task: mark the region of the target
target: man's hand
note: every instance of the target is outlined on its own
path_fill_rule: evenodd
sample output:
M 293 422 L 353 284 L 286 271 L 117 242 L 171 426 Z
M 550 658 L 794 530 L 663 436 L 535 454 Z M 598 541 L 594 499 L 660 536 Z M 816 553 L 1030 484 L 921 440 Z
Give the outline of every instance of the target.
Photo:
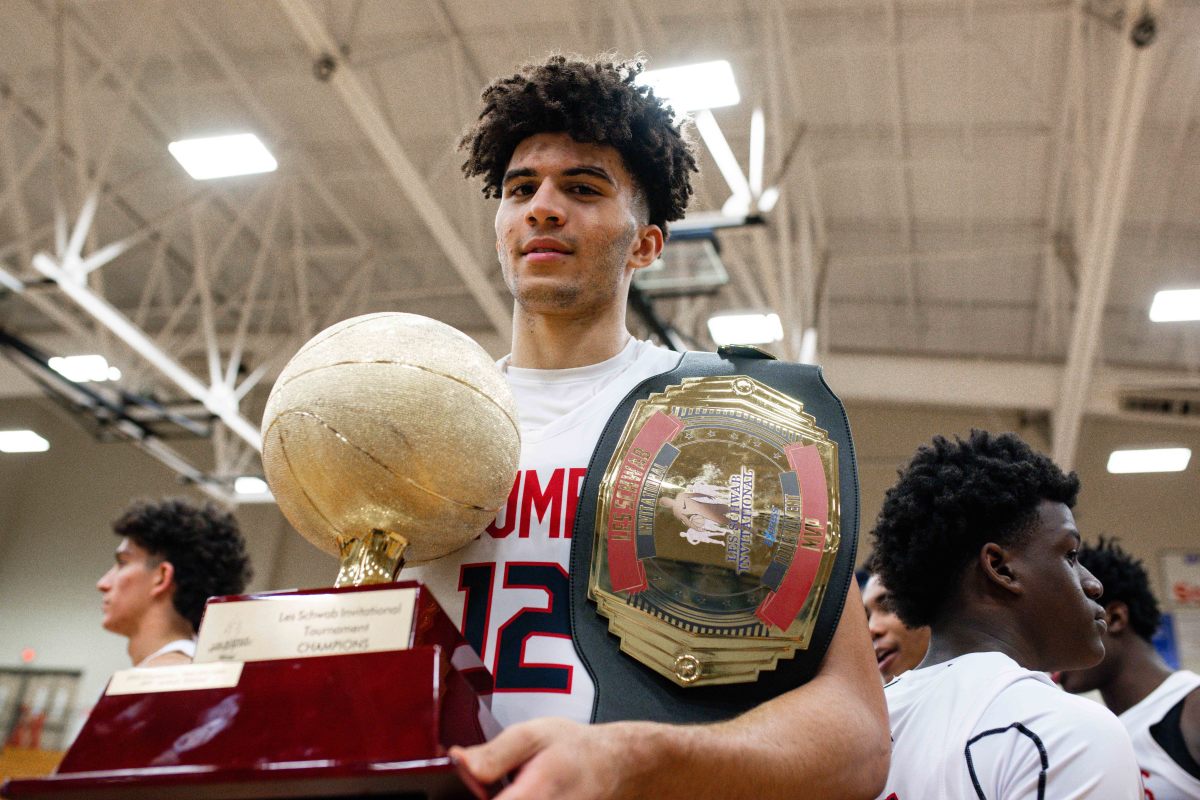
M 488 744 L 466 749 L 452 747 L 450 754 L 483 784 L 490 784 L 515 772 L 515 780 L 496 800 L 630 798 L 686 798 L 692 800 L 793 800 L 812 797 L 824 800 L 871 800 L 881 793 L 888 770 L 890 740 L 886 707 L 857 586 L 852 583 L 839 625 L 818 675 L 807 684 L 780 695 L 729 721 L 702 725 L 678 725 L 648 722 L 617 722 L 588 726 L 561 719 L 538 719 L 510 726 Z
M 516 778 L 495 800 L 520 800 L 550 798 L 568 800 L 637 797 L 641 762 L 637 742 L 639 731 L 656 727 L 646 723 L 614 723 L 602 725 L 584 725 L 565 719 L 541 718 L 511 726 L 490 742 L 470 748 L 451 748 L 450 755 L 461 762 L 482 784 L 491 784 L 514 772 Z

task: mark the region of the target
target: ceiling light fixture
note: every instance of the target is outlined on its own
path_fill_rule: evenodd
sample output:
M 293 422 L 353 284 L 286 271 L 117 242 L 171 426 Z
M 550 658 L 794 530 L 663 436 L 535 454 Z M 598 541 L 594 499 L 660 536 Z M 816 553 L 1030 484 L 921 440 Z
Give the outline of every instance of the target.
M 1169 472 L 1180 472 L 1187 468 L 1192 451 L 1188 448 L 1151 448 L 1149 449 L 1137 449 L 1115 450 L 1110 454 L 1107 466 L 1108 473 L 1119 474 Z
M 692 111 L 737 105 L 740 101 L 740 96 L 731 66 L 727 60 L 714 61 L 647 71 L 638 76 L 637 83 L 651 87 L 656 96 L 669 102 L 677 116 Z
M 31 430 L 24 429 L 22 430 L 14 430 L 0 431 L 0 452 L 7 453 L 20 453 L 43 452 L 49 450 L 49 441 Z
M 202 180 L 275 171 L 278 165 L 276 160 L 257 136 L 251 133 L 244 133 L 175 141 L 168 144 L 168 150 L 194 179 Z
M 1149 314 L 1151 321 L 1158 322 L 1194 321 L 1200 320 L 1200 289 L 1188 289 L 1186 290 L 1164 290 L 1156 293 Z
M 783 340 L 783 331 L 779 316 L 775 313 L 736 313 L 715 315 L 708 320 L 708 326 L 711 337 L 717 345 L 742 344 L 763 344 Z
M 78 383 L 112 381 L 119 380 L 122 372 L 117 368 L 109 365 L 106 359 L 101 355 L 75 355 L 77 356 L 53 357 L 47 361 L 50 368 L 72 381 Z
M 235 479 L 234 484 L 234 490 L 237 495 L 265 495 L 270 493 L 269 487 L 263 479 L 256 476 L 240 476 Z

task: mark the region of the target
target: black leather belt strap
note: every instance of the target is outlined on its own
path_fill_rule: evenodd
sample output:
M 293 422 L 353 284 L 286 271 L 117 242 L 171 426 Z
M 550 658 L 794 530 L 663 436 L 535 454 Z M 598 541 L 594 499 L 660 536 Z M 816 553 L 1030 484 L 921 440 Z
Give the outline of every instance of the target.
M 675 370 L 649 378 L 629 393 L 610 418 L 589 464 L 578 505 L 573 534 L 570 569 L 571 628 L 574 645 L 597 688 L 591 721 L 648 720 L 680 723 L 716 721 L 729 718 L 810 680 L 817 672 L 838 623 L 853 575 L 859 523 L 859 488 L 854 448 L 844 407 L 825 382 L 819 367 L 777 361 L 752 348 L 723 348 L 717 353 L 687 353 Z M 838 447 L 841 524 L 840 547 L 810 647 L 790 659 L 781 659 L 776 670 L 763 672 L 755 683 L 681 688 L 619 651 L 619 642 L 587 597 L 589 567 L 592 559 L 597 498 L 601 479 L 636 401 L 690 377 L 745 375 L 800 400 Z

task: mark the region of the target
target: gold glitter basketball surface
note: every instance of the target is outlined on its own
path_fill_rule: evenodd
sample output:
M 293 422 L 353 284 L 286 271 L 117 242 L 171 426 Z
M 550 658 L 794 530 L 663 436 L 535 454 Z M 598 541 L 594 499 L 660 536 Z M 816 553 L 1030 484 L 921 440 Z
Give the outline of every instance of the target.
M 328 328 L 306 343 L 283 370 L 272 390 L 262 422 L 264 474 L 286 519 L 312 544 L 336 556 L 340 541 L 365 537 L 375 530 L 395 532 L 409 541 L 405 559 L 412 564 L 436 559 L 464 546 L 480 534 L 506 500 L 516 475 L 520 449 L 518 417 L 510 389 L 489 355 L 468 336 L 436 320 L 412 314 L 380 313 L 351 318 Z

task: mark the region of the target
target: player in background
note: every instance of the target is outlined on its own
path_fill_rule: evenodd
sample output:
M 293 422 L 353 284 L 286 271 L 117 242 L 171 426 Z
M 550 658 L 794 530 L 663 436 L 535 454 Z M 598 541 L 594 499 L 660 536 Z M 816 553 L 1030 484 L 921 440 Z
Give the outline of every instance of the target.
M 1150 642 L 1160 623 L 1160 611 L 1143 564 L 1110 539 L 1100 538 L 1096 545 L 1085 544 L 1079 554 L 1080 562 L 1104 584 L 1100 602 L 1104 607 L 1107 626 L 1103 639 L 1106 654 L 1100 663 L 1090 668 L 1061 673 L 1060 680 L 1067 692 L 1078 693 L 1098 690 L 1108 707 L 1128 730 L 1145 785 L 1147 800 L 1179 800 L 1200 798 L 1200 675 L 1186 670 L 1172 671 Z
M 929 646 L 930 631 L 927 626 L 911 628 L 904 624 L 896 613 L 894 601 L 890 592 L 880 577 L 874 555 L 865 564 L 869 574 L 862 591 L 863 602 L 867 617 L 868 628 L 881 678 L 885 684 L 901 674 L 916 667 L 924 657 Z
M 921 666 L 898 677 L 886 687 L 894 749 L 884 797 L 899 800 L 938 798 L 988 798 L 992 800 L 1137 800 L 1142 797 L 1138 770 L 1127 734 L 1113 715 L 1098 704 L 1062 692 L 1044 672 L 1092 666 L 1103 657 L 1104 608 L 1097 604 L 1103 587 L 1078 560 L 1080 538 L 1072 514 L 1080 482 L 1014 435 L 973 430 L 966 439 L 948 440 L 939 436 L 920 448 L 886 496 L 874 531 L 876 564 L 901 619 L 910 626 L 931 626 L 930 647 Z
M 594 688 L 573 647 L 568 614 L 571 525 L 580 484 L 605 423 L 628 392 L 646 378 L 673 369 L 681 356 L 630 336 L 625 319 L 629 286 L 636 270 L 649 266 L 661 253 L 669 222 L 684 216 L 696 160 L 670 109 L 636 80 L 641 63 L 587 62 L 556 56 L 495 81 L 484 91 L 482 113 L 463 139 L 466 175 L 482 177 L 485 196 L 499 198 L 495 222 L 497 259 L 514 303 L 512 350 L 500 363 L 517 400 L 522 436 L 520 474 L 511 501 L 484 534 L 457 554 L 421 568 L 420 574 L 491 668 L 497 684 L 492 707 L 507 729 L 489 744 L 453 752 L 484 784 L 517 773 L 498 800 L 608 798 L 871 798 L 887 773 L 886 712 L 854 586 L 820 670 L 811 681 L 723 724 L 684 726 L 653 722 L 620 722 L 589 726 Z
M 143 667 L 190 663 L 195 651 L 195 638 L 207 599 L 211 596 L 242 593 L 252 573 L 242 536 L 232 515 L 211 503 L 198 505 L 179 497 L 156 501 L 136 501 L 113 524 L 113 532 L 122 538 L 115 552 L 115 563 L 96 583 L 102 595 L 103 628 L 128 638 L 128 652 L 133 665 Z

